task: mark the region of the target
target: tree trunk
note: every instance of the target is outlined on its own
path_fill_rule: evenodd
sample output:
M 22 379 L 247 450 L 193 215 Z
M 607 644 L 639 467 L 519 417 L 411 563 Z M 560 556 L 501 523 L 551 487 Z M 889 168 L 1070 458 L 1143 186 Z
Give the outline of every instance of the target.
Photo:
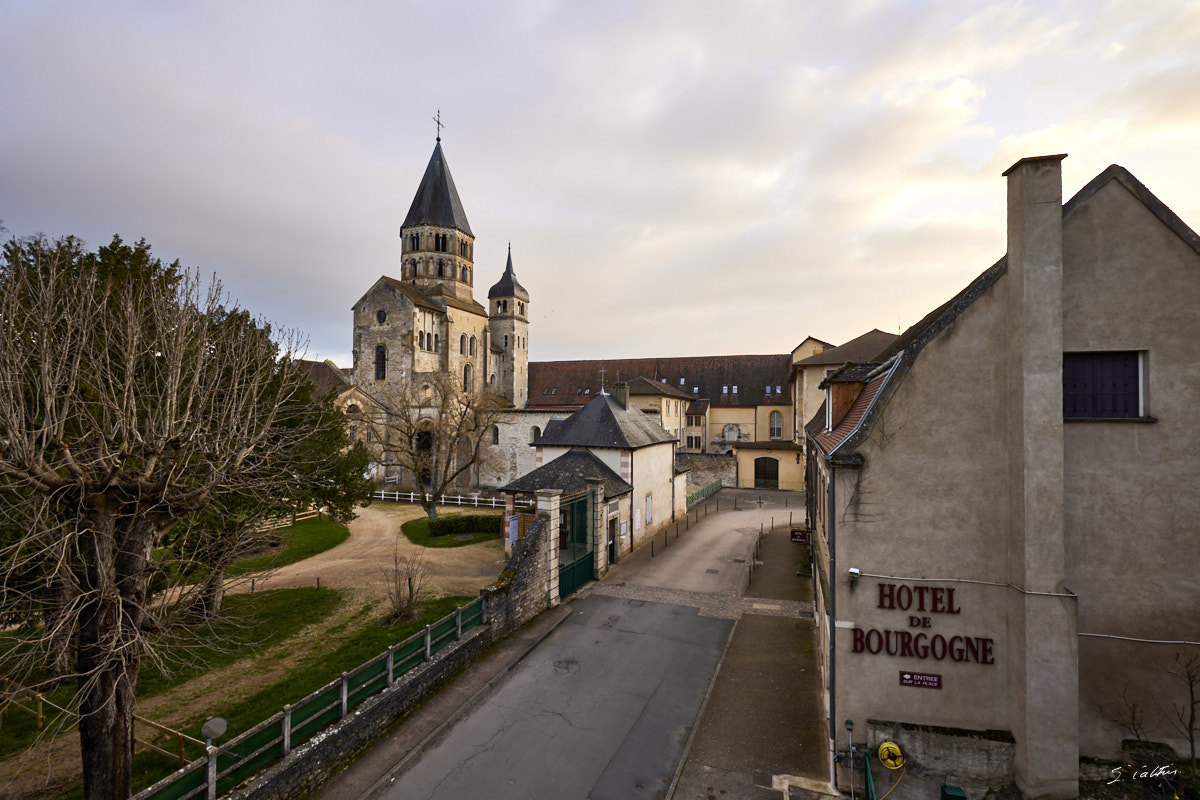
M 96 602 L 83 626 L 78 660 L 80 717 L 79 728 L 84 780 L 84 796 L 86 800 L 122 800 L 129 797 L 133 746 L 134 685 L 139 657 L 136 652 L 114 656 L 104 642 L 105 634 L 111 635 L 111 620 L 118 611 L 111 602 Z
M 203 618 L 207 619 L 220 613 L 223 604 L 226 564 L 222 562 L 212 567 L 202 589 L 201 594 L 194 606 L 195 612 Z
M 129 796 L 133 747 L 134 688 L 143 647 L 141 630 L 148 589 L 150 554 L 155 535 L 153 524 L 142 518 L 125 519 L 119 529 L 116 521 L 119 511 L 104 505 L 88 512 L 79 536 L 83 555 L 79 581 L 89 599 L 81 611 L 77 663 L 79 678 L 79 726 L 85 800 L 123 800 Z

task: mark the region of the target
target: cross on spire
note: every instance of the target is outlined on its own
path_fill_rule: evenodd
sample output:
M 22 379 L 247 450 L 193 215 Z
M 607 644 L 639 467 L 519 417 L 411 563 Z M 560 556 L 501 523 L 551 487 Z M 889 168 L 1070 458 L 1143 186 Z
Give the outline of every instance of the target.
M 440 107 L 437 111 L 437 115 L 432 119 L 435 121 L 437 128 L 437 134 L 436 141 L 440 143 L 440 131 L 444 126 L 440 119 Z

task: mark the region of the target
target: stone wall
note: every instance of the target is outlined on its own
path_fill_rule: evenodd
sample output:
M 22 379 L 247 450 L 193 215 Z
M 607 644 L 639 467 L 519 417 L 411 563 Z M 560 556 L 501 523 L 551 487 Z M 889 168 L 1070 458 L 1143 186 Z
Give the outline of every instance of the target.
M 689 470 L 687 480 L 688 485 L 694 487 L 708 485 L 719 480 L 728 481 L 727 485 L 734 485 L 736 464 L 733 456 L 726 454 L 721 455 L 677 452 L 675 458 L 677 468 Z
M 438 689 L 484 655 L 495 642 L 503 638 L 558 602 L 556 549 L 547 545 L 557 540 L 557 495 L 544 497 L 539 492 L 539 514 L 518 544 L 497 581 L 483 590 L 486 623 L 465 634 L 460 641 L 435 655 L 431 660 L 406 674 L 391 688 L 366 701 L 350 715 L 294 750 L 286 759 L 264 771 L 229 796 L 238 800 L 297 800 L 311 794 L 329 778 L 386 735 L 402 719 Z
M 997 789 L 1012 784 L 1015 743 L 1011 732 L 995 730 L 980 731 L 868 719 L 866 735 L 867 747 L 871 749 L 873 765 L 879 766 L 873 752 L 885 741 L 895 742 L 901 748 L 908 770 L 937 778 L 947 783 L 967 789 L 969 796 L 981 796 L 988 788 Z M 858 755 L 858 771 L 856 778 L 861 786 L 861 755 Z M 880 785 L 880 772 L 875 770 L 876 786 Z

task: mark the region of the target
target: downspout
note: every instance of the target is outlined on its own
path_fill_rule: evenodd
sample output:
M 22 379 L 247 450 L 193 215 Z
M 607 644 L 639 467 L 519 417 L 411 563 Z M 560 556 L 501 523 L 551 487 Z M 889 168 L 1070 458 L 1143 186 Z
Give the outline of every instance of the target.
M 829 598 L 829 703 L 830 785 L 836 786 L 835 758 L 836 754 L 836 638 L 837 621 L 836 610 L 836 515 L 835 505 L 836 495 L 836 469 L 830 456 L 825 456 L 829 472 L 828 501 L 829 561 L 828 576 L 830 593 Z

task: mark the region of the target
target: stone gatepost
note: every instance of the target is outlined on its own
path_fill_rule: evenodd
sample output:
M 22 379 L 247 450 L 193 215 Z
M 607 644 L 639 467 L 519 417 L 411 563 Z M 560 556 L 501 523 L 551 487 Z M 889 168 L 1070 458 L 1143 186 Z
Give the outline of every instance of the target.
M 556 489 L 536 490 L 536 506 L 538 515 L 546 514 L 548 517 L 545 544 L 546 564 L 547 608 L 554 608 L 560 603 L 559 590 L 559 548 L 560 526 L 560 498 L 563 491 Z
M 591 500 L 590 508 L 589 539 L 594 553 L 594 572 L 593 577 L 598 580 L 606 573 L 608 566 L 607 537 L 605 519 L 605 497 L 603 480 L 595 478 L 587 478 Z
M 506 556 L 512 556 L 513 548 L 515 543 L 511 537 L 510 530 L 510 521 L 515 513 L 515 493 L 509 492 L 505 492 L 505 499 L 504 522 L 503 531 L 504 547 Z

